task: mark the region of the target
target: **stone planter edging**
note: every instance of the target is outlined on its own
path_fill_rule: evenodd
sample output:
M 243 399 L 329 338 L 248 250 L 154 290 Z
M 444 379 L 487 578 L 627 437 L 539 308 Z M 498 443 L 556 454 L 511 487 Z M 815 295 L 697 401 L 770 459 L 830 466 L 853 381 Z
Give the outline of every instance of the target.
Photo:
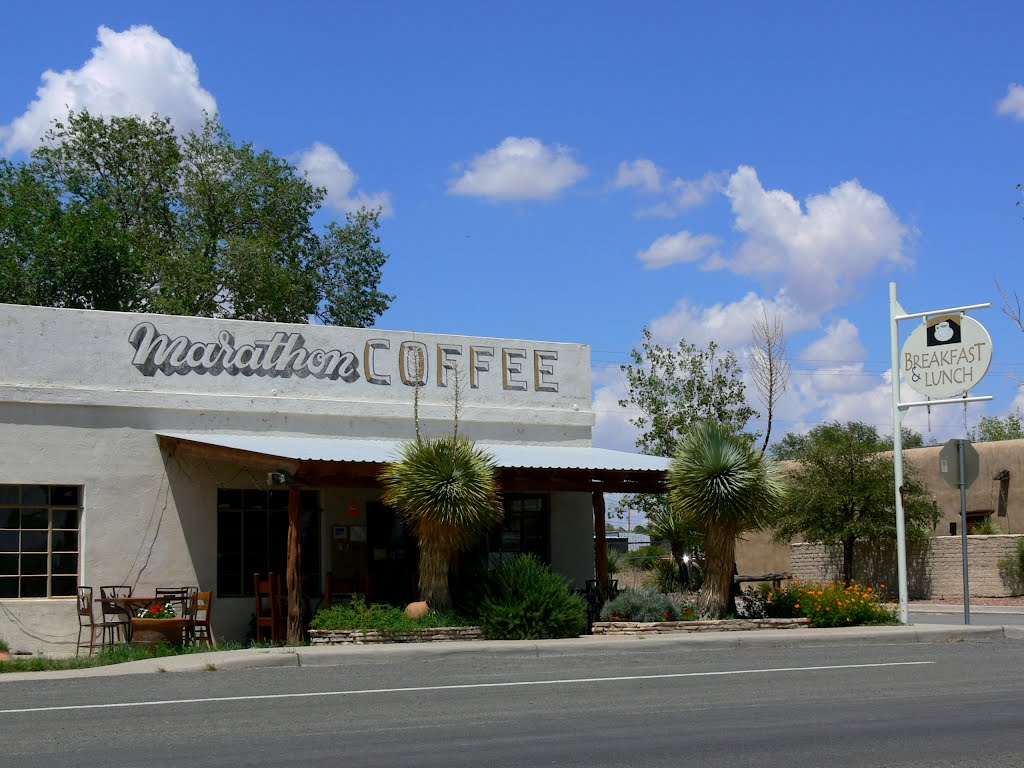
M 592 630 L 593 635 L 640 635 L 655 634 L 734 631 L 766 629 L 792 629 L 809 627 L 809 618 L 794 618 L 792 619 L 735 619 L 713 620 L 645 622 L 621 621 L 608 621 L 594 622 Z
M 310 641 L 312 645 L 358 644 L 407 643 L 470 640 L 484 640 L 482 628 L 478 626 L 468 626 L 466 627 L 430 628 L 392 633 L 382 633 L 376 630 L 309 630 Z

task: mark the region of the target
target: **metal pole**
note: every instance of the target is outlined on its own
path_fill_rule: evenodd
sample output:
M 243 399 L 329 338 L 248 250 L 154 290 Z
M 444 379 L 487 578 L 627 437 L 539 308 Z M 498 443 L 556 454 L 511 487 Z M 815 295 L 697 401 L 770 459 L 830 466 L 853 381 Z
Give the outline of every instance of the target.
M 958 482 L 960 493 L 961 515 L 962 562 L 964 599 L 964 625 L 970 625 L 970 608 L 967 525 L 967 490 L 965 464 L 965 439 L 957 439 L 959 469 Z
M 904 512 L 902 496 L 903 474 L 900 393 L 899 338 L 897 316 L 904 314 L 898 302 L 896 282 L 890 282 L 891 379 L 892 385 L 893 455 L 895 475 L 895 494 L 898 582 L 899 595 L 898 616 L 901 623 L 909 624 L 905 527 Z

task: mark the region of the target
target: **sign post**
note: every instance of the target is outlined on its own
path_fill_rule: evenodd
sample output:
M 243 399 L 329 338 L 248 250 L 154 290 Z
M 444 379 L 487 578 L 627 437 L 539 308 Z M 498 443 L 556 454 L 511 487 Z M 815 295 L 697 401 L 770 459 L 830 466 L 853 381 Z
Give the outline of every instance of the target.
M 991 307 L 991 303 L 986 303 L 908 314 L 899 303 L 896 282 L 890 282 L 890 310 L 892 405 L 899 602 L 899 620 L 906 625 L 909 620 L 907 578 L 905 524 L 903 501 L 903 472 L 901 423 L 906 412 L 912 407 L 967 403 L 992 400 L 992 396 L 968 396 L 968 391 L 980 381 L 987 371 L 992 359 L 992 341 L 983 326 L 965 313 L 971 310 Z M 912 333 L 905 343 L 901 354 L 899 343 L 899 321 L 923 317 L 924 323 Z M 907 402 L 902 401 L 900 387 L 901 373 L 906 375 L 908 385 L 927 399 Z M 966 592 L 966 550 L 964 560 Z M 961 492 L 965 500 L 966 491 L 964 485 Z
M 977 452 L 968 440 L 960 439 L 953 439 L 948 441 L 940 452 L 940 472 L 950 485 L 960 489 L 962 561 L 964 598 L 964 625 L 970 625 L 970 603 L 967 531 L 967 500 L 966 489 L 976 480 L 979 473 L 980 460 Z

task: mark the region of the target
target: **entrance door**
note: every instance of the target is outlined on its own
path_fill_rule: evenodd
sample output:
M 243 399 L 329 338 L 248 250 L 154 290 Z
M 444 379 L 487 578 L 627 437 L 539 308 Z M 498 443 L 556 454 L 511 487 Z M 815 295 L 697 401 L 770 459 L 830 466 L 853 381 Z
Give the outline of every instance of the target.
M 377 501 L 367 502 L 367 537 L 369 560 L 369 601 L 403 606 L 417 599 L 418 552 L 415 541 L 392 509 Z

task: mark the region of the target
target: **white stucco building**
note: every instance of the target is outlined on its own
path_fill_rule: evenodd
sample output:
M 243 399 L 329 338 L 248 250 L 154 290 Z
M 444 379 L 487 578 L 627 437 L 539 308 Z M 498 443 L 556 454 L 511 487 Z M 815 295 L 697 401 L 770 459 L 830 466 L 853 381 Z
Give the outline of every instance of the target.
M 214 592 L 214 630 L 219 637 L 245 639 L 253 611 L 252 574 L 285 571 L 288 491 L 275 484 L 283 476 L 302 486 L 302 584 L 315 601 L 327 572 L 361 579 L 372 600 L 400 602 L 415 595 L 415 546 L 379 498 L 377 471 L 414 432 L 413 391 L 419 390 L 419 415 L 427 435 L 451 429 L 453 376 L 463 378 L 460 431 L 492 449 L 500 465 L 507 520 L 482 546 L 482 555 L 533 551 L 580 586 L 594 575 L 593 530 L 603 528 L 603 491 L 646 490 L 660 482 L 667 461 L 591 448 L 590 350 L 585 345 L 388 331 L 0 305 L 0 635 L 14 647 L 37 652 L 73 652 L 78 630 L 74 596 L 78 586 L 131 585 L 139 595 L 159 587 L 191 585 Z

